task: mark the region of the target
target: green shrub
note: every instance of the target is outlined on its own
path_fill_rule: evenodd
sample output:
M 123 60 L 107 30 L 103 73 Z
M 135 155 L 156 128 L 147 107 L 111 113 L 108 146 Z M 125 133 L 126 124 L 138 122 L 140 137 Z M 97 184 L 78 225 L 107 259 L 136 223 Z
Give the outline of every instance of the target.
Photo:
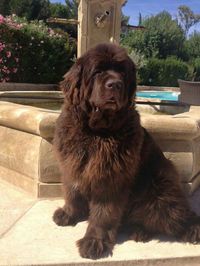
M 184 62 L 173 57 L 169 57 L 165 59 L 161 59 L 153 58 L 149 59 L 146 65 L 140 69 L 139 70 L 140 84 L 144 85 L 161 86 L 178 86 L 177 78 L 178 79 L 188 79 L 189 77 L 189 66 L 185 63 Z
M 184 62 L 178 59 L 169 57 L 169 58 L 166 59 L 164 64 L 163 79 L 163 83 L 167 85 L 165 86 L 178 86 L 177 78 L 178 79 L 188 79 L 189 77 L 189 66 Z
M 189 59 L 194 59 L 200 56 L 200 33 L 196 31 L 194 31 L 189 37 L 189 38 L 185 43 L 185 49 L 189 57 Z
M 0 20 L 0 34 L 1 38 L 0 43 L 1 54 L 0 59 L 1 63 L 0 70 L 0 80 L 4 81 L 38 83 L 55 83 L 59 82 L 66 71 L 68 70 L 72 63 L 72 59 L 75 54 L 75 43 L 70 44 L 68 35 L 62 31 L 56 32 L 49 28 L 41 22 L 36 21 L 28 23 L 25 19 L 21 19 L 15 16 L 12 16 L 4 18 L 1 15 Z
M 139 79 L 139 83 L 142 85 L 152 85 L 157 86 L 161 85 L 160 82 L 162 74 L 163 68 L 163 64 L 164 60 L 161 60 L 156 58 L 152 58 L 148 60 L 145 66 L 141 67 L 138 72 Z
M 193 64 L 194 68 L 194 72 L 193 79 L 195 81 L 200 81 L 200 57 L 195 59 Z

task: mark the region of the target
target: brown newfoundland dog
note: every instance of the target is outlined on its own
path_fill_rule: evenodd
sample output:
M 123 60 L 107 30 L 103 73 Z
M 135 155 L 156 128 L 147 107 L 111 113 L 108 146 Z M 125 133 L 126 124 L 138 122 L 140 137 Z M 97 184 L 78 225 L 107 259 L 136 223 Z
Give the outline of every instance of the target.
M 191 211 L 180 185 L 178 175 L 172 163 L 164 157 L 163 153 L 145 129 L 141 127 L 139 116 L 134 106 L 134 100 L 136 89 L 136 69 L 134 64 L 123 49 L 116 45 L 110 44 L 100 44 L 79 58 L 66 75 L 61 83 L 61 87 L 65 97 L 64 105 L 57 123 L 54 142 L 62 173 L 62 180 L 64 188 L 65 206 L 55 211 L 53 218 L 56 224 L 61 226 L 74 225 L 79 221 L 88 218 L 88 227 L 84 237 L 77 242 L 81 257 L 95 259 L 112 254 L 112 250 L 115 243 L 117 235 L 121 230 L 125 229 L 129 239 L 137 241 L 148 241 L 157 233 L 175 237 L 179 240 L 195 243 L 200 242 L 200 219 Z

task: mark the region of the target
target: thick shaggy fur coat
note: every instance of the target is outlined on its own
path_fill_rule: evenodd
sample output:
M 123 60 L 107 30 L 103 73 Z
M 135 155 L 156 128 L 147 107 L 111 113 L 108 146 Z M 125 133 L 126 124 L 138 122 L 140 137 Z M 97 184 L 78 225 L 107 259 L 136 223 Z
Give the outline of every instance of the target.
M 147 241 L 158 233 L 176 237 L 179 240 L 195 243 L 200 242 L 200 219 L 191 210 L 181 189 L 178 173 L 172 163 L 164 157 L 163 153 L 145 129 L 141 127 L 139 116 L 134 107 L 134 99 L 136 88 L 136 72 L 135 65 L 127 55 L 124 49 L 112 44 L 100 44 L 78 59 L 64 78 L 61 87 L 65 96 L 65 102 L 60 116 L 57 122 L 54 144 L 60 164 L 65 198 L 65 206 L 55 211 L 53 219 L 60 226 L 74 225 L 82 219 L 88 219 L 88 227 L 84 237 L 77 242 L 81 257 L 95 259 L 111 254 L 119 231 L 125 231 L 130 239 L 137 241 Z

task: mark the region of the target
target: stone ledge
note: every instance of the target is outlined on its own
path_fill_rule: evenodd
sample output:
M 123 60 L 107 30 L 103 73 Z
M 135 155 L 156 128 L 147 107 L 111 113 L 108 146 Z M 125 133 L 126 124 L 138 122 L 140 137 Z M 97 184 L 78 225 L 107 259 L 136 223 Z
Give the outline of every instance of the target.
M 59 111 L 54 111 L 41 109 L 33 107 L 16 104 L 8 102 L 0 102 L 0 125 L 1 125 L 17 129 L 44 137 L 45 138 L 52 138 L 53 136 L 55 124 L 57 118 L 59 114 Z M 197 138 L 200 134 L 200 108 L 196 107 L 187 112 L 176 115 L 157 115 L 141 114 L 141 122 L 143 126 L 147 128 L 150 133 L 157 137 L 157 136 L 168 139 L 190 139 Z M 159 119 L 162 123 L 158 123 Z
M 62 99 L 63 101 L 64 97 L 64 96 L 62 92 L 60 91 L 0 91 L 0 99 L 3 98 L 28 98 L 32 99 L 36 98 L 43 99 Z
M 133 241 L 128 241 L 121 236 L 114 248 L 112 257 L 105 258 L 94 261 L 87 259 L 81 258 L 75 243 L 79 239 L 84 235 L 87 226 L 87 222 L 78 223 L 75 227 L 59 227 L 54 224 L 52 220 L 52 216 L 55 209 L 63 204 L 63 200 L 43 200 L 36 203 L 4 236 L 0 242 L 0 265 L 12 266 L 16 265 L 21 266 L 28 265 L 63 265 L 74 266 L 78 265 L 87 266 L 91 265 L 104 266 L 128 266 L 132 265 L 147 266 L 176 266 L 200 266 L 200 245 L 194 245 L 186 243 L 180 243 L 168 238 L 162 236 L 158 236 L 153 240 L 146 243 L 137 243 Z
M 52 195 L 57 197 L 60 192 L 60 188 L 58 184 L 60 180 L 60 175 L 57 162 L 52 147 L 52 140 L 54 132 L 56 120 L 60 112 L 58 112 L 10 103 L 0 102 L 0 125 L 1 130 L 0 139 L 0 166 L 14 172 L 19 175 L 26 177 L 24 180 L 32 179 L 25 188 L 29 188 L 36 197 L 48 197 Z M 142 114 L 141 117 L 142 124 L 152 135 L 160 146 L 166 157 L 172 160 L 180 173 L 184 187 L 187 182 L 191 192 L 197 188 L 200 182 L 200 166 L 199 162 L 200 158 L 200 108 L 196 107 L 185 113 L 177 115 L 152 115 Z M 15 182 L 16 178 L 13 178 L 11 182 Z M 7 138 L 6 142 L 3 140 Z
M 19 83 L 1 82 L 0 85 L 0 91 L 47 91 L 51 90 L 52 91 L 57 90 L 59 89 L 57 84 L 43 84 L 25 83 Z
M 21 105 L 8 102 L 0 102 L 0 125 L 26 132 L 40 136 L 47 139 L 51 139 L 53 138 L 55 123 L 58 116 L 58 112 L 42 109 L 36 108 L 34 107 Z
M 183 116 L 183 112 L 182 116 L 174 115 L 176 116 L 166 115 L 141 115 L 141 122 L 142 124 L 155 138 L 176 139 L 182 140 L 189 139 L 197 138 L 200 134 L 200 119 L 196 120 L 193 116 L 187 117 L 189 116 Z M 160 121 L 160 123 L 157 122 Z

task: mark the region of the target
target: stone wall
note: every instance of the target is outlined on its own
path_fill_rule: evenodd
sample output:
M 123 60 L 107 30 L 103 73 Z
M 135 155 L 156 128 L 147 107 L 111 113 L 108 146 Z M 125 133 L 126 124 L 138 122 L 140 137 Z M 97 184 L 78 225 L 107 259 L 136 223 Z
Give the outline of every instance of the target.
M 0 177 L 30 192 L 36 197 L 55 197 L 62 196 L 60 180 L 60 174 L 52 146 L 52 141 L 56 122 L 59 112 L 55 112 L 37 108 L 6 102 L 0 102 Z M 191 107 L 189 111 L 178 115 L 161 115 L 141 114 L 141 120 L 142 124 L 149 132 L 160 146 L 167 157 L 172 160 L 180 173 L 181 181 L 185 190 L 192 192 L 199 186 L 200 182 L 200 107 Z

